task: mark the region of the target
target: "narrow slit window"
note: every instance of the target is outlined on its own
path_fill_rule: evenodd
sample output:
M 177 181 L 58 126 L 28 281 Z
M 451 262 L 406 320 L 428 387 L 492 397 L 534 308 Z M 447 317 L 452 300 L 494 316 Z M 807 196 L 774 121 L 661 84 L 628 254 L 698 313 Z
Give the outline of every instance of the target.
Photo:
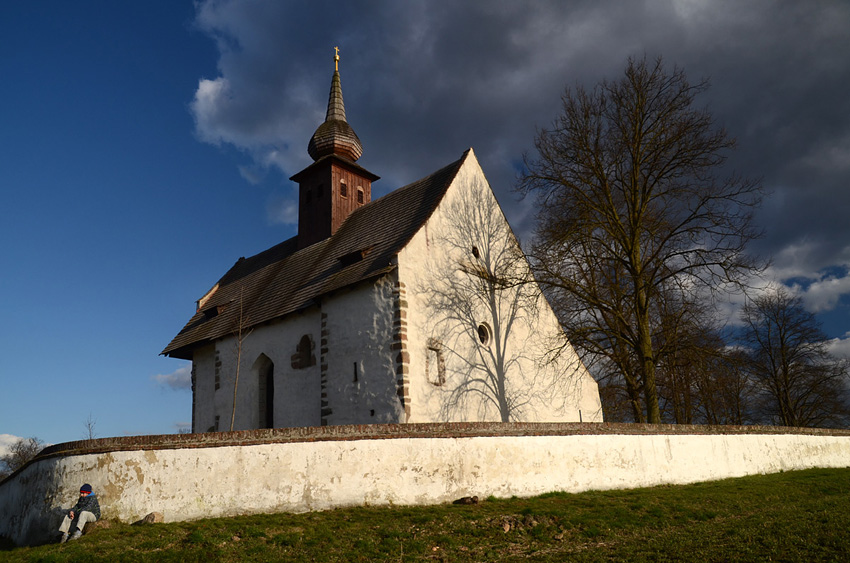
M 214 390 L 219 390 L 221 386 L 221 372 L 222 364 L 219 353 L 217 350 L 215 354 L 214 375 Z
M 433 386 L 441 386 L 445 384 L 446 375 L 445 372 L 445 364 L 442 347 L 441 343 L 437 340 L 431 338 L 426 349 L 426 378 Z
M 340 186 L 339 190 L 341 198 L 342 197 L 348 197 L 348 190 L 345 181 L 340 181 Z

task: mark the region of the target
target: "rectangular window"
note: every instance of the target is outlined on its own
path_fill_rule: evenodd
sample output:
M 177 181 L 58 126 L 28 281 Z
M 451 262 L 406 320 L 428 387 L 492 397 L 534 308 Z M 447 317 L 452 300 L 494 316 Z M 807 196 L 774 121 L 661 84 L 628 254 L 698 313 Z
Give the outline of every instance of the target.
M 445 363 L 441 344 L 438 340 L 430 339 L 426 351 L 426 378 L 432 385 L 441 386 L 445 383 Z
M 343 197 L 348 197 L 348 193 L 347 186 L 345 182 L 346 181 L 340 181 L 340 196 Z

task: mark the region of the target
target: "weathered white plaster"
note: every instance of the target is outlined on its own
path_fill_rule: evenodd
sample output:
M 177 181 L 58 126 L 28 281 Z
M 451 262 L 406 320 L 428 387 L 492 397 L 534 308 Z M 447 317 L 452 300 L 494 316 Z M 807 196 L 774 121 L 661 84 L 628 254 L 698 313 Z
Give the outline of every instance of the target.
M 163 513 L 167 522 L 262 512 L 319 510 L 350 505 L 408 505 L 442 503 L 467 495 L 528 496 L 551 491 L 578 491 L 685 483 L 816 467 L 850 467 L 850 435 L 765 434 L 651 435 L 624 435 L 620 434 L 444 437 L 406 437 L 402 434 L 387 439 L 350 439 L 342 434 L 338 439 L 245 445 L 109 452 L 40 459 L 0 485 L 0 534 L 22 543 L 49 540 L 59 522 L 59 508 L 71 506 L 81 483 L 90 482 L 98 494 L 104 517 L 131 522 L 154 510 Z
M 405 422 L 397 393 L 394 357 L 391 347 L 393 340 L 393 303 L 392 294 L 395 277 L 394 273 L 370 282 L 363 283 L 331 295 L 322 300 L 322 312 L 327 315 L 327 340 L 328 344 L 327 365 L 328 380 L 327 397 L 332 414 L 328 418 L 328 424 L 338 425 Z
M 501 394 L 510 402 L 510 421 L 602 422 L 602 413 L 597 384 L 564 337 L 558 320 L 533 278 L 528 264 L 471 148 L 469 153 L 440 204 L 426 223 L 398 255 L 399 277 L 408 287 L 408 348 L 410 359 L 411 422 L 456 421 L 500 421 L 500 411 L 494 404 Z M 490 296 L 460 270 L 479 267 L 498 275 L 533 280 L 529 283 L 501 289 Z M 428 343 L 434 341 L 441 342 L 446 369 L 446 381 L 441 387 L 429 383 L 425 368 Z M 504 365 L 506 388 L 503 394 L 493 391 L 493 385 L 471 385 L 467 392 L 457 393 L 458 386 L 475 378 L 495 378 L 499 364 Z M 493 342 L 483 347 L 478 340 L 477 326 L 485 322 L 493 334 Z M 433 304 L 450 293 L 455 301 L 447 311 L 437 309 Z M 469 362 L 489 367 L 469 373 Z M 480 256 L 472 256 L 473 246 Z
M 320 314 L 317 307 L 288 317 L 285 322 L 271 323 L 245 332 L 242 338 L 242 352 L 238 354 L 237 337 L 233 336 L 217 340 L 214 347 L 208 346 L 196 352 L 193 360 L 196 372 L 196 410 L 195 431 L 202 432 L 214 430 L 225 431 L 230 429 L 236 372 L 237 356 L 240 357 L 239 381 L 236 391 L 236 413 L 233 430 L 259 428 L 259 375 L 256 365 L 261 355 L 267 356 L 274 365 L 274 427 L 292 427 L 315 426 L 320 425 L 320 368 L 319 364 L 321 323 Z M 292 368 L 292 358 L 303 335 L 310 336 L 314 345 L 312 352 L 316 359 L 315 365 L 299 369 Z M 216 352 L 221 363 L 219 390 L 214 389 Z M 215 428 L 215 416 L 219 416 L 219 426 Z

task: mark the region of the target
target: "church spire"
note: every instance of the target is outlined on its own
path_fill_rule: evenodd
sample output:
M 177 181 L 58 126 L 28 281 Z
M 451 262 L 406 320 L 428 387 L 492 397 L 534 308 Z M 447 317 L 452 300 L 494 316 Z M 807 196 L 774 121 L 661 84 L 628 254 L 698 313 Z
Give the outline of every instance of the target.
M 362 154 L 361 143 L 346 119 L 338 68 L 339 49 L 335 48 L 335 69 L 332 80 L 325 121 L 318 127 L 308 144 L 308 152 L 315 162 L 290 178 L 299 184 L 298 248 L 304 248 L 334 235 L 349 215 L 357 209 L 371 201 L 371 183 L 380 178 L 355 162 Z
M 339 61 L 339 49 L 335 46 L 335 69 L 332 80 L 325 121 L 318 127 L 308 143 L 308 153 L 315 161 L 332 154 L 337 155 L 352 161 L 358 160 L 363 152 L 360 140 L 346 120 L 345 110 L 338 67 Z

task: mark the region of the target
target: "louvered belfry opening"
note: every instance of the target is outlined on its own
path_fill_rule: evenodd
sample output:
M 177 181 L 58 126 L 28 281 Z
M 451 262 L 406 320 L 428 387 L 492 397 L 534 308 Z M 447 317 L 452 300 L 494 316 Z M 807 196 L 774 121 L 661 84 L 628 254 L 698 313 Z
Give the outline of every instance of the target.
M 362 144 L 353 129 L 347 122 L 338 67 L 339 55 L 335 55 L 336 67 L 332 79 L 325 121 L 319 125 L 308 143 L 308 153 L 315 162 L 290 178 L 299 184 L 299 207 L 298 248 L 304 248 L 333 235 L 352 211 L 371 201 L 371 183 L 380 178 L 355 163 L 363 153 Z

